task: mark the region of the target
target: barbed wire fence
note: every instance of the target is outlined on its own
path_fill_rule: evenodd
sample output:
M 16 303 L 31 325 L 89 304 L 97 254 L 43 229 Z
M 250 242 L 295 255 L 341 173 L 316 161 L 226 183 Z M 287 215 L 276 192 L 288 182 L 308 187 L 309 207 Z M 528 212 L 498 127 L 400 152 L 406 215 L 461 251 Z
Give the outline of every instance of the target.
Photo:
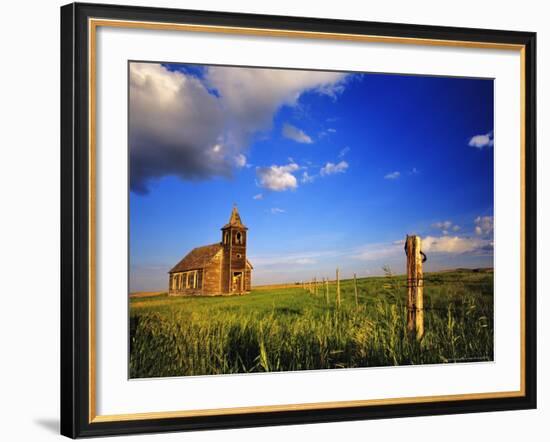
M 382 289 L 395 294 L 406 290 L 406 303 L 400 302 L 388 303 L 392 305 L 406 306 L 407 312 L 407 328 L 411 336 L 420 341 L 424 334 L 424 312 L 434 311 L 439 312 L 446 312 L 454 306 L 453 302 L 443 306 L 429 304 L 425 304 L 424 293 L 424 288 L 428 287 L 433 288 L 447 286 L 455 284 L 464 287 L 487 287 L 492 284 L 486 280 L 467 280 L 459 278 L 448 278 L 440 274 L 423 276 L 423 264 L 428 259 L 421 249 L 422 242 L 420 237 L 416 235 L 407 235 L 404 248 L 407 261 L 407 276 L 394 275 L 389 267 L 384 266 L 385 276 L 390 282 L 382 285 Z M 339 309 L 342 305 L 342 293 L 340 277 L 340 269 L 336 268 L 335 279 L 324 277 L 319 280 L 316 276 L 309 281 L 304 281 L 300 283 L 303 289 L 316 298 L 320 295 L 324 297 L 326 305 L 332 305 L 331 298 L 331 287 L 334 287 L 334 305 Z M 380 297 L 368 298 L 368 290 L 358 286 L 357 274 L 353 272 L 353 277 L 347 280 L 352 282 L 352 291 L 355 306 L 366 305 L 376 305 L 380 303 Z M 366 298 L 360 300 L 360 294 L 367 294 Z M 348 282 L 346 293 L 350 290 Z

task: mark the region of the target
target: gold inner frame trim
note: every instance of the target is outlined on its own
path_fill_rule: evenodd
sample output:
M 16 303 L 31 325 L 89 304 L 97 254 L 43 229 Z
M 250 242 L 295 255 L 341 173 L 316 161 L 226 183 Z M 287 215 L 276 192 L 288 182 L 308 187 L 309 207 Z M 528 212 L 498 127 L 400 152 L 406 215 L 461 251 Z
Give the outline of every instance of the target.
M 188 417 L 247 414 L 245 413 L 315 410 L 383 405 L 409 404 L 433 402 L 523 397 L 525 393 L 525 256 L 525 111 L 526 104 L 525 63 L 525 45 L 517 44 L 385 36 L 272 29 L 171 23 L 147 22 L 90 18 L 88 22 L 89 50 L 88 60 L 89 66 L 88 78 L 89 94 L 89 222 L 89 366 L 89 423 L 93 423 Z M 521 230 L 520 236 L 520 390 L 514 391 L 460 394 L 326 402 L 222 408 L 104 415 L 96 415 L 96 286 L 95 282 L 96 268 L 96 31 L 99 26 L 106 27 L 230 34 L 250 36 L 285 37 L 377 43 L 506 50 L 518 51 L 520 55 L 520 189 Z

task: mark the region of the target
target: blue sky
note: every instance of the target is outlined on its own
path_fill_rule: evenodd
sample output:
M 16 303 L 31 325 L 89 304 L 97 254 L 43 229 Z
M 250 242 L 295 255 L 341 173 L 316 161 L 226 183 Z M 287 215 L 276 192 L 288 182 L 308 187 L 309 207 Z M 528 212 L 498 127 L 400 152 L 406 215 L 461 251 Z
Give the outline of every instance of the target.
M 469 79 L 376 74 L 341 73 L 171 64 L 130 63 L 130 291 L 164 289 L 167 284 L 167 271 L 193 247 L 221 241 L 220 227 L 227 222 L 234 202 L 249 230 L 248 257 L 254 266 L 253 285 L 333 276 L 336 267 L 340 267 L 343 276 L 380 274 L 385 263 L 398 273 L 403 272 L 405 262 L 402 242 L 407 234 L 417 233 L 423 237 L 427 271 L 447 268 L 493 266 L 493 81 L 489 79 Z

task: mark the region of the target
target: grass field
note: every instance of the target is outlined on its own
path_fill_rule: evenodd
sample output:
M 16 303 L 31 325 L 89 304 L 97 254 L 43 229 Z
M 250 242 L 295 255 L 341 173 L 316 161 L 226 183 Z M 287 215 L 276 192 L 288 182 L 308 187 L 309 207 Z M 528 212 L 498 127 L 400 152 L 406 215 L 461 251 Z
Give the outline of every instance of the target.
M 406 280 L 404 276 L 388 276 L 358 279 L 358 305 L 356 305 L 352 279 L 341 281 L 342 301 L 340 309 L 335 304 L 336 284 L 330 283 L 328 304 L 323 287 L 314 296 L 300 286 L 255 290 L 244 296 L 222 297 L 169 297 L 165 295 L 135 297 L 130 299 L 130 378 L 169 376 L 200 375 L 361 367 L 493 360 L 493 274 L 491 270 L 458 270 L 425 274 L 425 335 L 420 343 L 408 337 L 406 330 Z

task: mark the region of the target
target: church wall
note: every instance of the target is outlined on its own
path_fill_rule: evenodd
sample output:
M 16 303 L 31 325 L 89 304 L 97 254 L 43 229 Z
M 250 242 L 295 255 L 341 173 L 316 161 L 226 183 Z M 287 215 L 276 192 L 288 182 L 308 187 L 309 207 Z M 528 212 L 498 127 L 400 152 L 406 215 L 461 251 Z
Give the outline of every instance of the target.
M 223 254 L 219 251 L 210 262 L 205 266 L 203 278 L 203 294 L 207 295 L 220 294 L 222 290 L 220 285 L 221 281 L 222 271 L 222 265 Z
M 187 296 L 198 295 L 202 295 L 202 290 L 201 286 L 204 273 L 202 269 L 197 269 L 192 271 L 175 273 L 170 275 L 169 281 L 170 282 L 168 295 L 173 296 L 181 296 L 185 295 Z M 188 272 L 194 274 L 195 282 L 195 287 L 187 287 L 187 276 Z
M 247 292 L 251 290 L 251 269 L 248 267 L 245 271 L 244 290 L 247 291 Z

